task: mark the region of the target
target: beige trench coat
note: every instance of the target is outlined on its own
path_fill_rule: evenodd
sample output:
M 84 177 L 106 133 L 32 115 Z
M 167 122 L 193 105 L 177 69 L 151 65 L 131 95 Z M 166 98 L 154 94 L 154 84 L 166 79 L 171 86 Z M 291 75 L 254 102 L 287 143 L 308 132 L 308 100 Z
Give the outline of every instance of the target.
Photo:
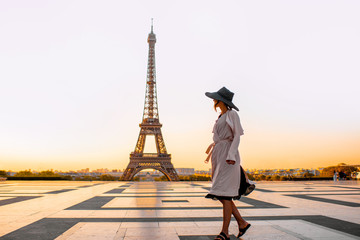
M 238 149 L 240 141 L 240 136 L 243 135 L 243 131 L 238 114 L 234 110 L 229 110 L 219 118 L 216 122 L 213 129 L 213 140 L 211 156 L 212 172 L 212 187 L 208 193 L 217 196 L 222 196 L 233 197 L 238 196 L 238 193 L 240 185 L 240 157 Z M 231 160 L 236 161 L 234 165 L 227 164 L 225 160 Z M 211 148 L 210 144 L 209 148 Z

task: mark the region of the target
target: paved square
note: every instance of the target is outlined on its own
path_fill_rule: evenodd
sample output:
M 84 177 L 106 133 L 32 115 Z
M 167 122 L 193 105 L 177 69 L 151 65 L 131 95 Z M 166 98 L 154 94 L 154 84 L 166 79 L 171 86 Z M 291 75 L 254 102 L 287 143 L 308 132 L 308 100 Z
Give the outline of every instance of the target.
M 212 239 L 221 231 L 222 217 L 222 208 L 219 202 L 204 198 L 211 184 L 207 182 L 105 182 L 35 181 L 10 181 L 0 184 L 0 239 L 55 239 L 59 240 L 72 239 L 125 239 Z M 236 202 L 242 215 L 252 226 L 242 239 L 360 239 L 360 182 L 327 182 L 259 182 L 255 191 L 250 195 Z M 238 232 L 236 222 L 232 220 L 230 230 L 232 240 Z

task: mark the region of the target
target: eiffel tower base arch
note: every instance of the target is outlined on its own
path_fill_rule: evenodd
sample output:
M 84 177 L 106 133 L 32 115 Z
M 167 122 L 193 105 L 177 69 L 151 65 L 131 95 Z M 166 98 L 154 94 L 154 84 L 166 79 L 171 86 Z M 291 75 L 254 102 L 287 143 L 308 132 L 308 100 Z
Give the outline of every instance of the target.
M 141 171 L 147 169 L 152 169 L 157 170 L 164 174 L 169 181 L 179 181 L 179 178 L 170 160 L 152 160 L 151 162 L 147 161 L 139 160 L 131 160 L 130 158 L 130 162 L 127 167 L 121 179 L 124 181 L 132 181 L 135 175 Z

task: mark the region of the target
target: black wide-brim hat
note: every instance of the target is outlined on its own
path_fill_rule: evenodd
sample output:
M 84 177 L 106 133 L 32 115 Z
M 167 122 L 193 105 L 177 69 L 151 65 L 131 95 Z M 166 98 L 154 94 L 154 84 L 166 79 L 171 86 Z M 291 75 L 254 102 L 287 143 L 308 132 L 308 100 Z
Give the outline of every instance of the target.
M 216 92 L 206 92 L 205 95 L 210 98 L 224 102 L 226 104 L 232 108 L 233 108 L 238 111 L 240 110 L 232 103 L 232 98 L 233 100 L 234 93 L 229 90 L 225 87 L 224 87 L 222 88 Z

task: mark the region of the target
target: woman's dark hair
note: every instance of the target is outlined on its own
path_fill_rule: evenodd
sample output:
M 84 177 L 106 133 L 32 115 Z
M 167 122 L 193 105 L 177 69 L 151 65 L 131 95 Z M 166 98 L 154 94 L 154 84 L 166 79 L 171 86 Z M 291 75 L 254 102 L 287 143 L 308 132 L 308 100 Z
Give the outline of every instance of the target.
M 226 107 L 228 110 L 232 110 L 232 107 L 231 107 L 224 102 L 223 102 Z M 217 104 L 221 101 L 219 100 L 215 100 L 217 101 L 215 105 L 214 106 L 215 112 L 216 110 L 216 108 Z
M 231 110 L 233 108 L 231 107 L 225 103 L 224 103 L 228 110 Z

